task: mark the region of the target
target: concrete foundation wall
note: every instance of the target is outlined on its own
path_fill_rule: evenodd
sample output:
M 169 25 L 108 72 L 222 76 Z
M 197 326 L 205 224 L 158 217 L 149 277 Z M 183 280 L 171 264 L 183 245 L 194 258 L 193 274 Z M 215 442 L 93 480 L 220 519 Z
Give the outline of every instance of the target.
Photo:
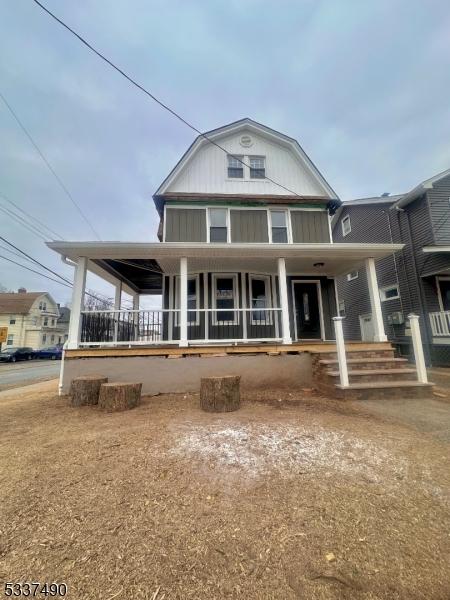
M 64 367 L 63 393 L 68 393 L 71 380 L 78 376 L 93 374 L 107 376 L 110 382 L 143 382 L 142 394 L 199 392 L 200 377 L 230 375 L 241 375 L 241 389 L 252 389 L 278 387 L 288 388 L 297 388 L 309 386 L 311 382 L 311 356 L 305 353 L 292 355 L 284 354 L 273 356 L 265 354 L 230 356 L 197 356 L 172 359 L 163 357 L 124 357 L 82 358 L 66 359 Z

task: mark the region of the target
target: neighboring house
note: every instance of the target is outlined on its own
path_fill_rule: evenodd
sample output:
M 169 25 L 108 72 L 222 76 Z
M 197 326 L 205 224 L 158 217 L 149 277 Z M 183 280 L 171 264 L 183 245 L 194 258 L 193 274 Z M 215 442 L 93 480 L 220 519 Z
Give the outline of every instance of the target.
M 38 349 L 64 342 L 64 335 L 67 335 L 67 326 L 57 325 L 60 314 L 59 307 L 48 292 L 27 292 L 24 288 L 20 288 L 17 293 L 0 293 L 0 325 L 8 328 L 7 342 L 2 347 L 16 347 L 25 346 Z
M 198 136 L 152 197 L 160 218 L 159 242 L 52 242 L 47 245 L 76 265 L 67 358 L 92 358 L 91 367 L 106 373 L 113 368 L 104 361 L 95 365 L 96 357 L 166 355 L 167 348 L 196 346 L 198 353 L 217 344 L 227 347 L 245 345 L 257 350 L 268 344 L 296 345 L 295 353 L 307 342 L 323 342 L 335 338 L 332 317 L 336 316 L 335 277 L 366 265 L 372 270 L 370 295 L 379 307 L 374 260 L 386 256 L 402 246 L 392 247 L 390 243 L 333 244 L 329 218 L 341 204 L 336 194 L 296 140 L 250 119 L 244 119 Z M 87 269 L 116 285 L 114 311 L 83 310 L 83 302 Z M 162 295 L 162 307 L 157 310 L 139 310 L 140 295 Z M 122 291 L 132 295 L 134 311 L 124 310 L 121 304 Z M 89 369 L 87 361 L 68 360 L 72 371 Z M 140 369 L 138 377 L 157 381 L 156 373 Z M 377 341 L 384 342 L 386 338 L 381 320 L 377 325 Z M 157 375 L 163 377 L 166 363 Z M 177 368 L 171 360 L 173 374 Z M 116 360 L 114 370 L 121 366 Z
M 70 319 L 70 309 L 66 307 L 62 307 L 58 303 L 58 308 L 60 316 L 57 321 L 56 330 L 57 340 L 57 344 L 64 344 L 68 339 L 68 335 Z
M 332 223 L 334 241 L 338 243 L 361 242 L 371 242 L 404 244 L 404 249 L 390 256 L 377 261 L 376 268 L 385 329 L 389 339 L 405 354 L 411 354 L 411 333 L 408 326 L 408 316 L 411 312 L 419 314 L 426 357 L 430 363 L 437 365 L 450 365 L 450 169 L 421 183 L 406 194 L 354 200 L 343 203 L 334 216 Z M 351 271 L 338 279 L 338 294 L 341 313 L 345 314 L 344 329 L 347 339 L 373 340 L 373 327 L 372 312 L 367 293 L 367 273 L 363 268 Z

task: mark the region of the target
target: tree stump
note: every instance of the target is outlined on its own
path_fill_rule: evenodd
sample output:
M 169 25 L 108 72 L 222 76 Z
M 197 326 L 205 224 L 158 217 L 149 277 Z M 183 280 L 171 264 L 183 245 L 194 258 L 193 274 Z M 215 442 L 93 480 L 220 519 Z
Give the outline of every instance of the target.
M 96 405 L 98 402 L 101 385 L 108 381 L 108 377 L 94 376 L 84 376 L 82 377 L 74 378 L 71 382 L 70 392 L 71 402 L 72 406 L 92 405 Z
M 131 409 L 137 406 L 140 402 L 142 383 L 105 383 L 101 385 L 98 406 L 108 412 L 121 411 Z
M 223 376 L 221 377 L 210 377 L 201 379 L 200 400 L 200 406 L 204 411 L 211 412 L 230 412 L 240 409 L 240 376 Z

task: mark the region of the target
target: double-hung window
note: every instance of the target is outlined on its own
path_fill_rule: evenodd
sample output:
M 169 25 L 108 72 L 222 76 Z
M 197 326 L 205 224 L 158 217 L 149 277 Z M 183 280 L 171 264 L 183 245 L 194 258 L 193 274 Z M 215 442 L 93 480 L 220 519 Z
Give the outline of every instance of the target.
M 198 275 L 188 277 L 187 282 L 187 304 L 188 312 L 187 319 L 188 325 L 199 325 L 199 314 L 198 310 L 199 306 L 199 280 Z M 175 293 L 175 306 L 177 310 L 175 314 L 175 323 L 178 327 L 180 323 L 180 314 L 179 310 L 181 305 L 180 300 L 180 277 L 176 276 Z
M 399 289 L 398 285 L 390 285 L 392 286 L 388 286 L 381 288 L 380 289 L 380 296 L 382 302 L 390 300 L 397 299 L 400 297 Z
M 270 286 L 269 277 L 265 276 L 258 276 L 250 275 L 250 299 L 252 311 L 251 316 L 252 325 L 269 325 L 271 322 L 271 311 L 266 309 L 271 308 L 270 295 Z
M 232 324 L 238 324 L 238 313 L 234 310 L 237 306 L 237 274 L 225 275 L 213 274 L 213 308 L 215 309 L 213 313 L 213 325 Z
M 209 241 L 219 243 L 228 241 L 228 212 L 226 208 L 209 208 Z
M 242 179 L 244 176 L 244 171 L 243 156 L 228 155 L 228 178 L 238 178 Z
M 270 210 L 271 230 L 271 239 L 272 243 L 288 243 L 287 215 L 286 211 L 280 210 Z
M 348 235 L 351 231 L 351 220 L 349 215 L 347 215 L 341 220 L 342 233 L 344 237 Z
M 265 157 L 261 156 L 249 156 L 250 170 L 250 179 L 265 179 Z

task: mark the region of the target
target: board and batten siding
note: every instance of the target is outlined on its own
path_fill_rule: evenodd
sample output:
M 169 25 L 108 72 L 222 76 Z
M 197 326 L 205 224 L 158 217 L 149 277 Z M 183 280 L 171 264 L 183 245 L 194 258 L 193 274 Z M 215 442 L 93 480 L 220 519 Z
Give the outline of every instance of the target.
M 176 209 L 166 208 L 165 242 L 206 242 L 206 209 L 182 209 L 178 208 Z
M 230 210 L 231 241 L 235 243 L 269 243 L 268 234 L 267 211 L 263 210 Z
M 325 243 L 330 241 L 328 218 L 328 211 L 291 211 L 292 237 L 293 243 Z

